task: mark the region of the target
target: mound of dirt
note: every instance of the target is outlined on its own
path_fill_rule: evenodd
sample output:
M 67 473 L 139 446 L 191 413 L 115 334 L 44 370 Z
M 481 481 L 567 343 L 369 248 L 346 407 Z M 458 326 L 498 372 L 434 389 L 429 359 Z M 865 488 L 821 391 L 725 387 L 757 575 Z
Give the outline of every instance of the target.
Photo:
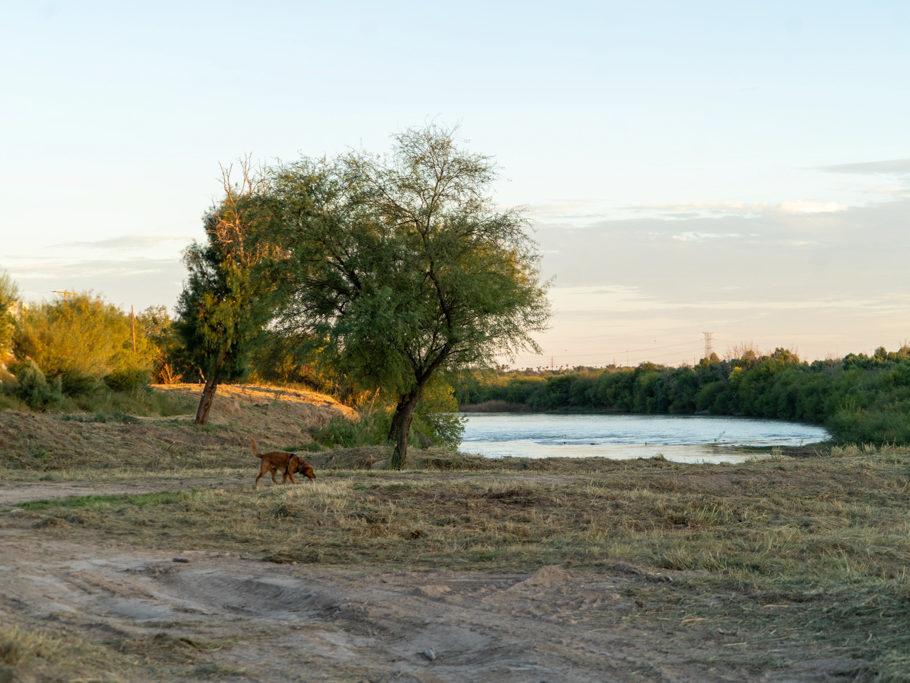
M 299 448 L 312 440 L 310 430 L 324 426 L 339 416 L 356 419 L 356 412 L 326 395 L 303 390 L 247 385 L 225 385 L 218 388 L 210 415 L 211 428 L 200 428 L 193 424 L 194 416 L 130 418 L 128 422 L 111 421 L 92 414 L 70 415 L 0 410 L 0 467 L 48 471 L 91 465 L 97 467 L 106 464 L 118 468 L 127 466 L 164 471 L 182 467 L 243 466 L 249 464 L 251 439 L 255 439 L 262 450 Z M 201 385 L 179 384 L 154 387 L 157 391 L 180 392 L 196 398 L 201 394 Z
M 246 424 L 255 425 L 270 433 L 279 433 L 291 423 L 293 429 L 321 427 L 339 415 L 356 420 L 356 412 L 328 395 L 300 388 L 286 388 L 270 386 L 242 384 L 219 385 L 209 416 L 209 423 L 219 425 L 231 424 L 241 420 Z M 184 393 L 198 399 L 203 389 L 201 384 L 156 385 L 155 390 Z

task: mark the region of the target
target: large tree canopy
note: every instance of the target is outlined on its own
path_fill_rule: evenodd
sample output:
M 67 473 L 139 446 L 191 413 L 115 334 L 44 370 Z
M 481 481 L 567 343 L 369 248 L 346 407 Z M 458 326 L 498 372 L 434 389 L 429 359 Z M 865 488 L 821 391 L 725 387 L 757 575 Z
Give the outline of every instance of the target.
M 390 465 L 400 468 L 406 456 L 409 430 L 417 402 L 430 381 L 439 371 L 492 361 L 496 355 L 536 346 L 529 333 L 543 328 L 549 313 L 544 287 L 539 280 L 536 249 L 526 232 L 526 223 L 518 213 L 496 209 L 486 192 L 494 176 L 491 160 L 456 148 L 451 133 L 433 127 L 400 134 L 394 153 L 388 159 L 353 153 L 334 162 L 305 160 L 274 169 L 270 189 L 282 214 L 272 239 L 279 248 L 291 287 L 285 319 L 291 326 L 325 342 L 347 372 L 383 388 L 397 399 L 389 436 L 396 443 Z

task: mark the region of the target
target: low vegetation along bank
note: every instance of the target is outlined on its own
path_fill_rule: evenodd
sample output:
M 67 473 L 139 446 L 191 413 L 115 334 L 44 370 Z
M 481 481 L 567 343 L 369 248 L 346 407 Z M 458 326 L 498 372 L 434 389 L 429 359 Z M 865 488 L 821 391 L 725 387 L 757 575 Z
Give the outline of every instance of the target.
M 880 348 L 871 356 L 851 354 L 840 360 L 801 362 L 794 353 L 780 349 L 767 356 L 749 352 L 734 360 L 704 359 L 696 366 L 672 368 L 646 363 L 634 368 L 580 369 L 564 372 L 465 372 L 454 383 L 459 404 L 476 409 L 551 411 L 600 411 L 643 414 L 703 414 L 744 416 L 797 421 L 825 426 L 839 444 L 910 444 L 910 346 L 892 353 Z

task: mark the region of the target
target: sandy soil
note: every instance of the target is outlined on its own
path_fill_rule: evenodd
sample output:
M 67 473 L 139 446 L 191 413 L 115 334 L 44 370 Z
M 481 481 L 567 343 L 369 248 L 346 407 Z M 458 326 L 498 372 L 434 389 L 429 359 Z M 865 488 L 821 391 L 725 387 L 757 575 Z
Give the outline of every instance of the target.
M 174 643 L 200 650 L 193 655 L 213 664 L 227 681 L 336 680 L 371 681 L 516 681 L 684 680 L 697 681 L 786 680 L 839 680 L 855 671 L 855 660 L 804 661 L 795 668 L 762 672 L 749 663 L 748 634 L 722 631 L 696 618 L 660 625 L 639 616 L 646 606 L 626 595 L 629 587 L 650 585 L 672 590 L 673 575 L 619 566 L 612 572 L 595 574 L 552 565 L 531 573 L 434 570 L 377 572 L 299 564 L 272 564 L 236 555 L 174 549 L 170 552 L 138 550 L 101 537 L 75 542 L 51 538 L 16 523 L 15 504 L 24 500 L 113 491 L 75 482 L 0 487 L 0 579 L 2 608 L 33 624 L 62 628 L 89 640 Z M 150 480 L 121 488 L 129 492 L 174 488 L 176 483 Z M 183 482 L 175 487 L 197 486 L 202 482 Z

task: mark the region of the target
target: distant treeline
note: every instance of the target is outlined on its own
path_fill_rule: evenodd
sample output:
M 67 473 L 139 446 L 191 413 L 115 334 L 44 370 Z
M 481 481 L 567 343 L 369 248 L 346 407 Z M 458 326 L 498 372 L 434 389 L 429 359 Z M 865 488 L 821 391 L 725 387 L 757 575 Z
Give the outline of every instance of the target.
M 738 358 L 723 361 L 714 354 L 697 365 L 672 368 L 644 362 L 636 368 L 610 367 L 603 369 L 579 368 L 570 372 L 510 372 L 476 371 L 464 373 L 454 380 L 455 394 L 461 408 L 542 411 L 599 411 L 615 413 L 746 416 L 823 424 L 838 443 L 910 444 L 910 347 L 905 346 L 893 353 L 880 348 L 871 356 L 853 353 L 840 360 L 801 362 L 795 354 L 782 348 L 767 356 L 748 351 Z

